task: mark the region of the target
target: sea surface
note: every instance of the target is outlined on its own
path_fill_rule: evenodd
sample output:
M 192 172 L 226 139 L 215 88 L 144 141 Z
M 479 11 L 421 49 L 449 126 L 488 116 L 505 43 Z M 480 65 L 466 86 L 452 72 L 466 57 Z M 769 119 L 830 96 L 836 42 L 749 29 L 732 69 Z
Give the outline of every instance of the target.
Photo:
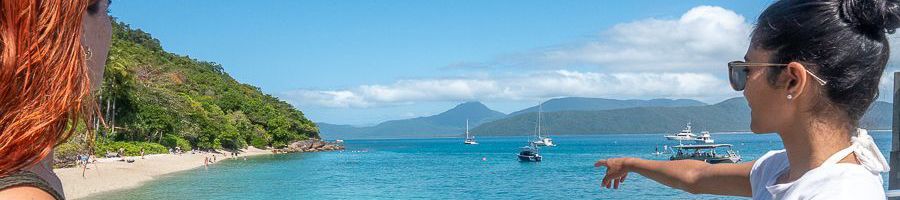
M 247 160 L 227 160 L 205 169 L 201 168 L 166 175 L 133 189 L 120 190 L 101 194 L 87 199 L 742 199 L 712 195 L 694 195 L 667 187 L 633 173 L 618 191 L 599 187 L 605 169 L 593 168 L 593 163 L 599 159 L 630 156 L 651 159 L 666 160 L 669 155 L 655 156 L 651 154 L 657 146 L 678 144 L 664 139 L 661 134 L 618 134 L 587 136 L 554 136 L 557 147 L 542 148 L 543 163 L 520 163 L 516 158 L 518 148 L 526 144 L 526 137 L 478 137 L 479 145 L 464 145 L 461 138 L 421 139 L 346 140 L 346 151 L 253 156 Z M 716 143 L 732 143 L 746 161 L 752 161 L 768 151 L 783 148 L 779 138 L 774 134 L 759 135 L 747 133 L 712 133 Z M 885 156 L 889 156 L 891 135 L 889 131 L 870 131 Z

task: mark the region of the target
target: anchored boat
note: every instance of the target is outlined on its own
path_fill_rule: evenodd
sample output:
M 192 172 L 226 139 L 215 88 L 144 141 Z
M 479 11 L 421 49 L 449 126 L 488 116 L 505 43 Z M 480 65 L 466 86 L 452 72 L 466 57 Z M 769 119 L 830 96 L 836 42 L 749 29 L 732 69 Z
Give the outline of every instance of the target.
M 467 119 L 466 121 L 466 132 L 465 130 L 466 137 L 464 141 L 464 144 L 471 145 L 476 145 L 478 144 L 473 136 L 470 137 L 469 128 L 469 124 Z
M 737 154 L 737 152 L 733 150 L 731 144 L 694 144 L 690 145 L 680 145 L 671 147 L 676 150 L 676 153 L 670 157 L 670 160 L 684 160 L 689 159 L 702 161 L 713 164 L 722 163 L 736 163 L 741 161 L 741 156 Z M 723 151 L 719 149 L 727 149 Z
M 691 123 L 688 123 L 684 129 L 677 133 L 670 135 L 666 135 L 665 138 L 669 140 L 679 140 L 677 141 L 694 140 L 697 136 L 698 135 L 692 133 L 692 130 Z
M 542 135 L 542 126 L 541 128 L 542 120 L 542 104 L 539 104 L 536 129 L 536 134 L 537 138 L 532 143 L 538 146 L 547 146 L 549 147 L 556 146 L 553 142 L 552 138 L 549 137 L 549 130 L 545 136 Z
M 542 158 L 542 157 L 539 153 L 539 147 L 538 147 L 533 143 L 529 143 L 531 144 L 520 148 L 522 149 L 521 150 L 517 156 L 521 163 L 522 162 L 541 162 Z
M 701 135 L 694 139 L 695 143 L 700 144 L 712 144 L 716 142 L 711 138 L 711 137 L 710 133 L 707 131 L 703 131 L 702 130 Z

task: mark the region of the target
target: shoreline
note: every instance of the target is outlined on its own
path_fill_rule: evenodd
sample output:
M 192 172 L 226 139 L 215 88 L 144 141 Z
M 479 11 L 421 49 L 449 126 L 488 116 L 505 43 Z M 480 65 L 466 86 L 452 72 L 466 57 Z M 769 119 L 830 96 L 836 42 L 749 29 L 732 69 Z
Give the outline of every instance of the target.
M 192 154 L 188 152 L 179 155 L 171 154 L 161 154 L 145 155 L 143 160 L 138 156 L 128 156 L 135 162 L 131 163 L 119 161 L 119 158 L 100 158 L 94 163 L 90 163 L 82 176 L 82 167 L 61 168 L 53 170 L 62 182 L 65 199 L 78 199 L 105 192 L 138 187 L 148 181 L 153 180 L 162 175 L 193 169 L 204 166 L 204 159 L 208 156 L 211 160 L 213 155 L 216 155 L 216 161 L 208 164 L 213 165 L 226 159 L 260 155 L 269 155 L 274 153 L 270 150 L 265 150 L 249 147 L 238 156 L 233 158 L 226 150 L 219 153 L 202 153 Z

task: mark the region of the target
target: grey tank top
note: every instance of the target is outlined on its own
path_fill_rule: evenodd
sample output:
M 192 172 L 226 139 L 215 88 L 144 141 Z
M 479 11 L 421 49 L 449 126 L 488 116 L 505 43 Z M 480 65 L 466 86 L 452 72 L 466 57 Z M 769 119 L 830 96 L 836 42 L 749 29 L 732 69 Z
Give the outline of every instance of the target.
M 49 183 L 42 179 L 36 174 L 32 172 L 28 171 L 18 171 L 18 172 L 10 174 L 4 177 L 0 177 L 0 190 L 12 187 L 19 186 L 29 186 L 38 188 L 48 193 L 56 199 L 59 200 L 64 200 L 65 198 L 57 191 L 52 188 Z

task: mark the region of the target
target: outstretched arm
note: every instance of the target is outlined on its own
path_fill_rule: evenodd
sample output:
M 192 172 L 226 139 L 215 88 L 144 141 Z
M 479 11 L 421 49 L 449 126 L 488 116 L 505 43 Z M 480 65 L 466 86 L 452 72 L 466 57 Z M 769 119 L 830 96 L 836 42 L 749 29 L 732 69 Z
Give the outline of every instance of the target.
M 635 158 L 614 158 L 616 159 L 601 160 L 595 163 L 595 167 L 607 167 L 607 172 L 602 181 L 602 186 L 609 188 L 617 188 L 626 178 L 629 172 L 635 172 L 665 185 L 695 194 L 712 194 L 750 197 L 752 193 L 750 183 L 750 172 L 754 162 L 750 162 L 735 164 L 709 164 L 705 162 L 694 160 L 658 161 Z

